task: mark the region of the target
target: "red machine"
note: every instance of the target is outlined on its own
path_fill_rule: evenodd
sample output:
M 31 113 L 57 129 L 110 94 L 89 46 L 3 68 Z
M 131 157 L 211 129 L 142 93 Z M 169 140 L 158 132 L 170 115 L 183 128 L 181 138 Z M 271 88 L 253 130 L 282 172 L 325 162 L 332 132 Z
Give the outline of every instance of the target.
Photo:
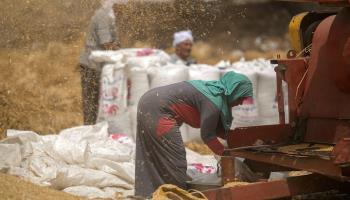
M 233 157 L 240 157 L 245 158 L 247 163 L 253 170 L 264 173 L 274 171 L 303 170 L 313 173 L 308 175 L 292 177 L 283 180 L 267 182 L 259 182 L 239 187 L 232 187 L 205 191 L 206 196 L 210 199 L 224 200 L 229 199 L 272 199 L 288 197 L 295 195 L 335 189 L 350 194 L 349 186 L 350 174 L 350 0 L 318 0 L 317 2 L 341 7 L 336 13 L 309 13 L 308 17 L 304 15 L 300 21 L 297 32 L 301 49 L 312 51 L 303 51 L 297 55 L 296 51 L 289 51 L 286 59 L 271 61 L 278 66 L 275 69 L 277 77 L 277 93 L 279 109 L 280 124 L 275 125 L 240 128 L 233 130 L 228 139 L 229 151 L 230 156 L 222 158 L 222 175 L 224 184 L 235 180 Z M 282 81 L 288 83 L 289 123 L 285 123 L 285 117 Z M 256 141 L 263 141 L 263 145 L 256 146 Z M 320 147 L 324 147 L 329 150 L 319 151 Z M 291 148 L 287 151 L 280 151 L 287 148 Z

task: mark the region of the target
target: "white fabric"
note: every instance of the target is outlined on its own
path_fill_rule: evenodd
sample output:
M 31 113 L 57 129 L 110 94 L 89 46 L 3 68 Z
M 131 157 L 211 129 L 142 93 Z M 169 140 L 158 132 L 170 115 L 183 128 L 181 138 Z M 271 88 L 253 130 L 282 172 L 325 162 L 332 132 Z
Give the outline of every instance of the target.
M 154 88 L 171 84 L 183 81 L 187 81 L 189 76 L 188 71 L 188 67 L 183 65 L 176 65 L 168 63 L 166 66 L 160 67 L 152 67 L 148 69 L 149 76 L 150 80 L 150 84 L 151 88 Z
M 62 189 L 73 186 L 85 185 L 88 186 L 95 186 L 100 188 L 107 187 L 121 187 L 127 189 L 132 189 L 133 187 L 132 185 L 119 178 L 115 176 L 102 171 L 91 169 L 84 168 L 74 165 L 60 168 L 57 171 L 57 176 L 53 179 L 50 182 L 53 188 Z
M 175 47 L 179 44 L 183 42 L 188 40 L 192 42 L 194 41 L 192 34 L 193 33 L 189 30 L 185 30 L 187 31 L 181 31 L 174 33 L 174 35 L 173 46 Z
M 132 133 L 134 141 L 136 141 L 137 124 L 137 106 L 133 105 L 135 106 L 130 106 L 129 109 L 129 111 L 131 119 Z
M 17 144 L 0 144 L 0 169 L 6 167 L 15 166 L 19 166 L 21 162 L 22 156 L 21 157 L 20 146 Z
M 218 80 L 220 77 L 220 70 L 217 68 L 209 65 L 201 64 L 193 64 L 189 66 L 189 80 L 202 80 L 207 81 Z
M 147 70 L 141 68 L 135 67 L 131 69 L 130 70 L 130 76 L 129 74 L 131 84 L 130 93 L 129 105 L 137 105 L 142 95 L 150 89 L 148 78 Z
M 87 193 L 80 186 L 89 186 L 103 191 L 108 196 L 98 195 L 99 196 L 109 198 L 114 198 L 114 194 L 112 191 L 126 192 L 124 196 L 133 192 L 135 177 L 134 172 L 135 164 L 135 145 L 131 139 L 126 142 L 125 138 L 111 138 L 108 134 L 108 123 L 104 122 L 91 126 L 83 126 L 71 128 L 63 130 L 57 135 L 48 135 L 42 136 L 30 131 L 24 131 L 8 130 L 7 133 L 8 138 L 0 141 L 0 171 L 7 174 L 19 176 L 26 180 L 42 186 L 49 186 L 58 189 L 71 188 L 66 191 L 80 191 L 83 196 L 89 197 L 91 193 Z M 108 189 L 106 192 L 106 187 L 113 187 Z M 73 186 L 78 186 L 74 189 Z

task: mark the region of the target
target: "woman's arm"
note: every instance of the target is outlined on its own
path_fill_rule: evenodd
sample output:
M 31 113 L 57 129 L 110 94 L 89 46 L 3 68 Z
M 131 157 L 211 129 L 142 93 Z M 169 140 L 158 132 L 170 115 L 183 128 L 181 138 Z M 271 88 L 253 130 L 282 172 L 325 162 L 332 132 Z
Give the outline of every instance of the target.
M 201 137 L 204 142 L 214 153 L 218 155 L 222 155 L 224 151 L 224 147 L 220 142 L 217 137 L 217 136 L 222 137 L 224 137 L 224 132 L 219 131 L 218 128 L 217 128 L 220 122 L 220 113 L 216 107 L 205 105 L 205 109 L 201 109 L 200 115 L 201 123 L 200 131 L 201 133 Z

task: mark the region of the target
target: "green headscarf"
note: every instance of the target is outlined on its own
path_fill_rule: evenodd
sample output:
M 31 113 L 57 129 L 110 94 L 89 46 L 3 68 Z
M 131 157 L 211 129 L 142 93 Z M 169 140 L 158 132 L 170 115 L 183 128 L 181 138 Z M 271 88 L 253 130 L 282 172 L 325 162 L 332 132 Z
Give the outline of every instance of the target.
M 252 83 L 245 75 L 237 73 L 231 71 L 226 73 L 222 78 L 217 81 L 208 81 L 194 80 L 188 82 L 191 84 L 203 94 L 211 100 L 217 107 L 217 108 L 221 110 L 221 118 L 223 126 L 226 132 L 229 131 L 233 120 L 230 104 L 236 100 L 243 97 L 253 97 L 253 92 Z

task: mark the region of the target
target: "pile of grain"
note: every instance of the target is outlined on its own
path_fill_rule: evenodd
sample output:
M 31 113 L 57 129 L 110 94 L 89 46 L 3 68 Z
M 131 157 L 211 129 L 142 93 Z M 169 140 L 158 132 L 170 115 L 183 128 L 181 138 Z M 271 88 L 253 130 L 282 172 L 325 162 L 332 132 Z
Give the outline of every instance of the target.
M 208 146 L 202 143 L 194 142 L 188 142 L 184 145 L 191 150 L 203 155 L 213 155 L 214 153 L 210 150 Z
M 236 187 L 243 186 L 251 184 L 247 182 L 243 182 L 233 181 L 235 182 L 230 182 L 225 184 L 223 187 L 223 188 Z
M 77 66 L 77 59 L 80 50 L 79 46 L 75 44 L 65 45 L 61 43 L 50 43 L 46 49 L 28 52 L 27 50 L 13 50 L 1 51 L 0 56 L 0 78 L 1 82 L 0 93 L 0 132 L 3 138 L 6 129 L 19 129 L 32 130 L 41 134 L 50 133 L 55 133 L 62 129 L 82 124 L 80 78 L 79 69 Z
M 46 200 L 84 200 L 81 198 L 75 197 L 66 193 L 45 187 L 41 187 L 36 185 L 29 182 L 24 181 L 19 178 L 1 173 L 0 174 L 0 199 L 19 200 L 29 199 L 32 200 L 41 200 L 45 199 Z

